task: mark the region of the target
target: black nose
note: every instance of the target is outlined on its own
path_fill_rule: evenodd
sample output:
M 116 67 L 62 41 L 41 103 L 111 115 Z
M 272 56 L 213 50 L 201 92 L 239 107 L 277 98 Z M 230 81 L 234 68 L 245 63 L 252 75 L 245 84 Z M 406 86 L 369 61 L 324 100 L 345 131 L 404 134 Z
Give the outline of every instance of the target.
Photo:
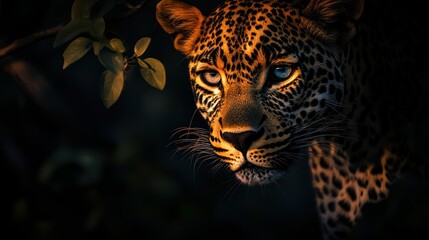
M 231 143 L 236 149 L 242 152 L 246 152 L 252 143 L 257 140 L 263 135 L 264 131 L 263 129 L 262 129 L 257 132 L 255 131 L 247 131 L 235 133 L 233 132 L 227 132 L 221 133 L 222 138 L 227 141 Z

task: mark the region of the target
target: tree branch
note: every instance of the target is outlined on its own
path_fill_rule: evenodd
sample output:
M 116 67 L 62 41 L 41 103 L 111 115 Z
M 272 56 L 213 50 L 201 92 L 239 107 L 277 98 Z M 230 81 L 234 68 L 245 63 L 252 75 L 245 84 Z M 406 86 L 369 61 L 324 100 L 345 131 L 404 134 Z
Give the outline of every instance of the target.
M 22 38 L 14 41 L 10 44 L 0 49 L 0 58 L 7 56 L 16 52 L 17 51 L 22 49 L 31 44 L 44 39 L 48 38 L 53 37 L 65 26 L 65 22 L 54 27 L 37 32 Z M 106 20 L 109 22 L 118 22 L 130 17 L 136 14 L 140 11 L 147 0 L 143 0 L 142 2 L 134 6 L 128 5 L 129 11 L 123 15 L 117 18 Z
M 33 34 L 20 39 L 18 39 L 14 41 L 9 45 L 5 47 L 0 49 L 0 58 L 4 57 L 13 53 L 31 44 L 40 40 L 52 37 L 64 27 L 64 24 L 61 24 L 54 27 L 37 32 Z

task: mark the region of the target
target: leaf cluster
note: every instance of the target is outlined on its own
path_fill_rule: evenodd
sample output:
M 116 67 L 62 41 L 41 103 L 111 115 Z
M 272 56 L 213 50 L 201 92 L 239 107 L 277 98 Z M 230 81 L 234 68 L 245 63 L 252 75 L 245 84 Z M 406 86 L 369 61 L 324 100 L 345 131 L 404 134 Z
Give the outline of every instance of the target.
M 152 58 L 141 58 L 146 51 L 151 41 L 150 37 L 142 37 L 135 43 L 131 56 L 126 56 L 127 50 L 123 41 L 119 38 L 108 38 L 106 35 L 106 26 L 104 17 L 116 4 L 115 0 L 75 0 L 73 3 L 71 11 L 71 19 L 56 36 L 54 42 L 54 48 L 69 42 L 63 53 L 63 69 L 65 69 L 77 61 L 81 59 L 92 49 L 95 56 L 97 56 L 100 63 L 106 70 L 100 75 L 103 82 L 100 93 L 102 101 L 106 108 L 110 108 L 119 98 L 123 90 L 125 77 L 125 72 L 128 68 L 128 63 L 136 61 L 139 68 L 141 77 L 151 86 L 161 90 L 165 87 L 166 79 L 165 69 L 162 63 L 158 59 Z M 97 2 L 100 4 L 98 12 L 92 13 L 93 7 Z

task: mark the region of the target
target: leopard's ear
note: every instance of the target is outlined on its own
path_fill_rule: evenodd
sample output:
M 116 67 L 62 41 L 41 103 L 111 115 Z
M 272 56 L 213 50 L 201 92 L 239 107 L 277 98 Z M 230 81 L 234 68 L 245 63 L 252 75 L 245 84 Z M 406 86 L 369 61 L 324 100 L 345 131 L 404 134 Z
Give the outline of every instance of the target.
M 333 40 L 342 45 L 346 43 L 356 35 L 356 29 L 355 22 L 361 17 L 364 7 L 364 0 L 310 0 L 302 12 L 305 17 L 311 21 L 308 25 L 309 31 L 325 40 Z
M 156 11 L 156 17 L 159 23 L 165 32 L 175 37 L 174 44 L 175 48 L 180 51 L 186 55 L 189 55 L 192 50 L 201 30 L 202 24 L 205 18 L 201 12 L 195 7 L 179 1 L 171 0 L 163 0 L 157 4 Z

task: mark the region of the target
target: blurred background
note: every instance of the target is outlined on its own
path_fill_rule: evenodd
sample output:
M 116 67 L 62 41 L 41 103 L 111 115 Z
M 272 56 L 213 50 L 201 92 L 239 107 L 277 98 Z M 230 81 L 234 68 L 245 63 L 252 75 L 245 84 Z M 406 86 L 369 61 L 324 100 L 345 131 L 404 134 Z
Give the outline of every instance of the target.
M 176 151 L 173 142 L 179 138 L 171 135 L 178 129 L 185 127 L 206 127 L 197 113 L 194 117 L 195 108 L 187 75 L 187 60 L 173 49 L 172 39 L 155 22 L 155 6 L 158 0 L 148 0 L 138 12 L 120 20 L 116 17 L 130 10 L 122 3 L 106 19 L 108 32 L 121 38 L 129 50 L 140 37 L 151 37 L 152 41 L 144 56 L 160 59 L 166 68 L 167 82 L 163 92 L 152 87 L 130 70 L 119 100 L 109 109 L 104 107 L 99 94 L 100 76 L 104 69 L 92 53 L 62 71 L 64 45 L 53 49 L 53 37 L 38 41 L 0 60 L 0 144 L 1 208 L 2 226 L 1 239 L 123 239 L 129 238 L 156 239 L 212 238 L 237 237 L 244 239 L 320 239 L 319 225 L 307 162 L 300 162 L 291 167 L 289 174 L 276 185 L 261 187 L 240 186 L 225 169 L 215 169 L 213 163 L 200 161 Z M 55 26 L 70 20 L 71 0 L 0 0 L 0 48 L 12 41 Z M 429 211 L 427 207 L 413 211 L 418 206 L 407 196 L 396 202 L 383 202 L 372 209 L 371 213 L 383 209 L 391 214 L 384 218 L 376 214 L 371 215 L 359 232 L 362 236 L 384 236 L 386 240 L 402 231 L 417 230 L 427 233 Z M 204 1 L 188 1 L 208 14 L 221 0 Z M 393 221 L 399 215 L 409 214 L 417 222 Z M 416 199 L 422 199 L 419 191 L 411 191 Z M 138 5 L 140 0 L 128 0 L 129 5 Z M 405 209 L 397 214 L 396 209 Z

